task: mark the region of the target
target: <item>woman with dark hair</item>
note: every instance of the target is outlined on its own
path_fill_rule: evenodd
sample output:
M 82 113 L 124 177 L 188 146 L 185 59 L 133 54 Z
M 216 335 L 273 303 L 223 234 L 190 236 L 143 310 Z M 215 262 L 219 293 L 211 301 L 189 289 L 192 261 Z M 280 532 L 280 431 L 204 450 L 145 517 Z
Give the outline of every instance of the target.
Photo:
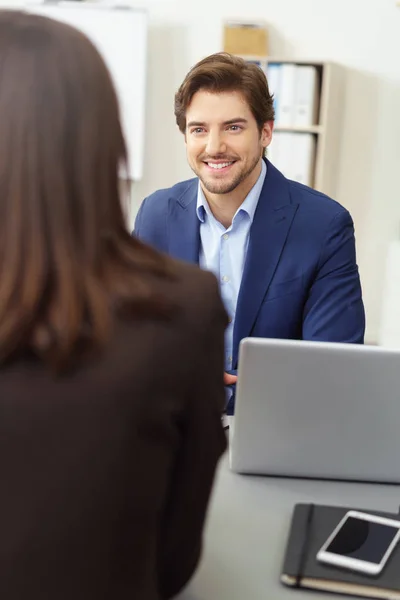
M 223 372 L 223 338 L 227 320 L 213 275 L 170 260 L 130 236 L 123 219 L 118 174 L 127 159 L 116 97 L 108 71 L 95 47 L 78 30 L 47 18 L 22 12 L 0 11 L 0 557 L 0 597 L 9 600 L 155 600 L 174 596 L 191 577 L 200 556 L 202 531 L 216 465 L 226 445 L 220 419 L 224 403 Z

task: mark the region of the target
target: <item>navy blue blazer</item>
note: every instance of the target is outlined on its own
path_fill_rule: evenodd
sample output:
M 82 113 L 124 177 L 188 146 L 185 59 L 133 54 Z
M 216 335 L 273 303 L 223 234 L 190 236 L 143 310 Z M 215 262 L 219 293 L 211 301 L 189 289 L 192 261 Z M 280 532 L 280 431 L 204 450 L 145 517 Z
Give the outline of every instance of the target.
M 233 367 L 237 369 L 239 342 L 247 336 L 320 341 L 364 343 L 365 317 L 356 257 L 353 221 L 348 211 L 332 199 L 310 188 L 287 179 L 267 160 L 268 170 L 251 227 L 249 244 L 238 301 L 234 329 L 233 352 Z M 134 233 L 142 240 L 178 259 L 194 263 L 199 262 L 200 225 L 196 212 L 198 182 L 196 178 L 178 184 L 168 189 L 158 190 L 144 200 L 137 215 Z

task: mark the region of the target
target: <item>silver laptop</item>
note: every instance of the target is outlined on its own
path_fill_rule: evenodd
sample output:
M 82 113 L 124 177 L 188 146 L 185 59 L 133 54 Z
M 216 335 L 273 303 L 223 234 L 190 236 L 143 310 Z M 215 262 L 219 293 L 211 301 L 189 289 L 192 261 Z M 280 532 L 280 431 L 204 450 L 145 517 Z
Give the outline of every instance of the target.
M 241 341 L 235 415 L 231 426 L 230 455 L 231 469 L 240 473 L 382 482 L 400 482 L 400 350 L 359 345 L 250 338 Z

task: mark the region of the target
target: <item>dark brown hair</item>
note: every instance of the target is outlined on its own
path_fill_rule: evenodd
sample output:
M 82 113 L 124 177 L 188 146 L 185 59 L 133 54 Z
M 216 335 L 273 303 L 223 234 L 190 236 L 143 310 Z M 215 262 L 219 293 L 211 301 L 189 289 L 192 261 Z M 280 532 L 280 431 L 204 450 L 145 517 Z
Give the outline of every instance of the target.
M 247 62 L 241 58 L 227 53 L 216 53 L 205 58 L 199 62 L 189 71 L 175 96 L 175 114 L 177 125 L 183 134 L 186 128 L 186 112 L 195 93 L 202 90 L 218 93 L 230 91 L 240 92 L 246 100 L 261 132 L 265 122 L 274 120 L 273 96 L 269 92 L 268 83 L 265 74 L 260 67 L 253 63 Z
M 121 311 L 136 315 L 156 315 L 162 313 L 162 302 L 150 286 L 151 276 L 168 276 L 168 263 L 159 255 L 131 237 L 126 228 L 121 202 L 118 173 L 126 160 L 126 151 L 120 124 L 117 99 L 110 76 L 100 55 L 90 41 L 74 28 L 41 16 L 15 11 L 0 11 L 0 360 L 5 361 L 28 350 L 59 367 L 84 350 L 100 348 L 108 338 L 114 312 Z

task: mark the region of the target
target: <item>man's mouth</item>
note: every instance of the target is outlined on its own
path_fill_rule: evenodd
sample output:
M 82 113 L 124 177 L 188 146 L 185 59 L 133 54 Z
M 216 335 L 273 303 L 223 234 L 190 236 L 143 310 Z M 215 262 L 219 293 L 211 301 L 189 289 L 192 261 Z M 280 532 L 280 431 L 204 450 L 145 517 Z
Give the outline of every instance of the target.
M 231 165 L 232 165 L 237 161 L 203 161 L 209 168 L 216 171 L 220 171 L 228 169 Z

